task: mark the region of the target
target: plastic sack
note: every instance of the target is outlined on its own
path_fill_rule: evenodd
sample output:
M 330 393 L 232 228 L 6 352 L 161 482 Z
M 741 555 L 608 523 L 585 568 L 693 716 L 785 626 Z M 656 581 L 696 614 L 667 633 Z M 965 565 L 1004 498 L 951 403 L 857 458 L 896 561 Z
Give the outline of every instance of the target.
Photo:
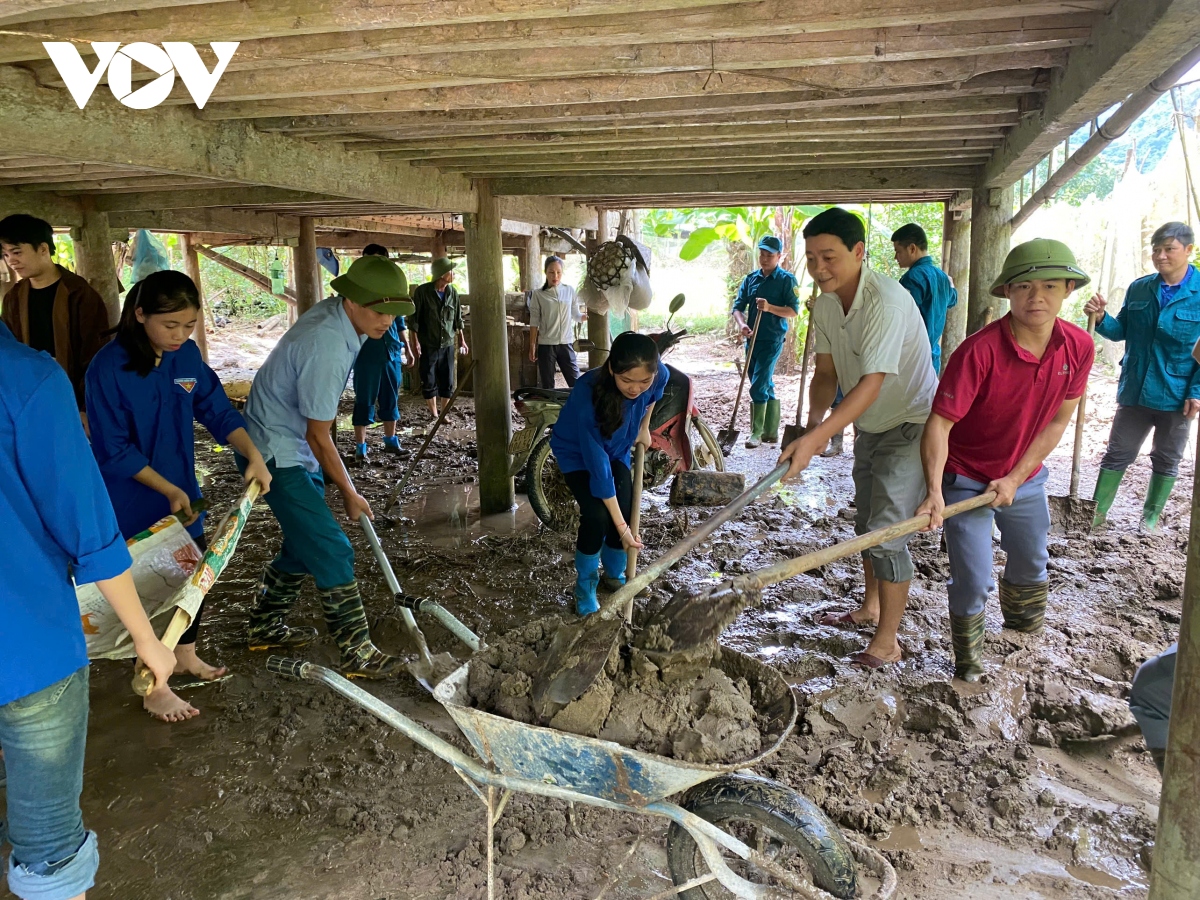
M 170 269 L 170 262 L 163 246 L 148 230 L 141 229 L 136 232 L 134 254 L 132 264 L 132 276 L 135 283 L 155 272 Z
M 627 306 L 632 310 L 641 311 L 648 309 L 651 303 L 653 296 L 648 273 L 638 266 L 634 273 Z
M 599 314 L 607 313 L 609 309 L 609 302 L 605 293 L 598 288 L 590 279 L 585 277 L 577 292 L 577 296 L 585 305 L 588 311 Z

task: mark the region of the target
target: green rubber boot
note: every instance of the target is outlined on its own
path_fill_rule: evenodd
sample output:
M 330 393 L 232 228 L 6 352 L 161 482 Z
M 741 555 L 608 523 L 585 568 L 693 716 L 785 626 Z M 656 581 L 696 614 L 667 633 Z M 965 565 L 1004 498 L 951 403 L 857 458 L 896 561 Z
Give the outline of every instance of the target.
M 357 582 L 353 582 L 321 592 L 323 607 L 330 634 L 334 639 L 342 656 L 341 673 L 349 678 L 382 679 L 394 674 L 402 664 L 402 659 L 383 653 L 371 641 L 366 616 Z
M 950 614 L 951 632 L 954 659 L 955 677 L 967 682 L 978 682 L 983 673 L 981 651 L 985 634 L 985 613 L 981 611 L 974 615 L 961 617 Z
M 1043 626 L 1048 597 L 1048 581 L 1032 585 L 1014 585 L 1001 578 L 999 582 L 1000 605 L 1003 617 L 1004 627 L 1023 633 L 1039 633 Z
M 765 403 L 751 403 L 751 433 L 744 444 L 747 449 L 756 449 L 762 442 L 762 436 L 764 428 L 767 406 Z
M 1152 473 L 1149 483 L 1142 513 L 1142 526 L 1144 531 L 1153 534 L 1160 533 L 1159 520 L 1167 500 L 1177 479 L 1173 477 Z
M 264 569 L 259 588 L 256 607 L 250 612 L 248 634 L 248 648 L 252 651 L 275 649 L 295 649 L 311 643 L 317 636 L 316 630 L 308 627 L 287 626 L 283 622 L 299 593 L 306 575 L 281 572 L 269 564 Z
M 1124 475 L 1124 471 L 1117 471 L 1100 468 L 1094 490 L 1093 499 L 1097 504 L 1093 527 L 1097 527 L 1106 524 L 1107 515 L 1115 498 L 1119 485 Z
M 779 440 L 779 429 L 781 417 L 781 407 L 779 399 L 772 399 L 767 402 L 766 406 L 762 439 L 763 443 L 776 444 Z

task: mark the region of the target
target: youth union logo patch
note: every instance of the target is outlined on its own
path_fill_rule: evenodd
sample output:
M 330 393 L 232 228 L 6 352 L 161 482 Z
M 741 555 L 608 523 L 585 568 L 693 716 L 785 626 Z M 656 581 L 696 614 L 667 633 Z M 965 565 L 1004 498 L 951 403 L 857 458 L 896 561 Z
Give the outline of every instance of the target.
M 197 382 L 197 378 L 177 378 L 173 382 L 180 386 L 186 393 L 190 394 L 194 388 Z

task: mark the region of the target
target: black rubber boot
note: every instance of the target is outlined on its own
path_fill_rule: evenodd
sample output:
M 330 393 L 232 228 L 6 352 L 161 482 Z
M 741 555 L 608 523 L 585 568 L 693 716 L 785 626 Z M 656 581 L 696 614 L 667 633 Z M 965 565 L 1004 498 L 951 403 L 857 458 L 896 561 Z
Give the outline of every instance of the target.
M 324 610 L 330 634 L 335 640 L 342 657 L 341 673 L 350 678 L 379 679 L 388 677 L 396 672 L 402 664 L 401 659 L 382 652 L 372 643 L 357 581 L 321 592 Z
M 248 646 L 251 651 L 274 649 L 295 649 L 311 643 L 317 636 L 316 630 L 308 627 L 289 627 L 283 622 L 298 595 L 306 575 L 280 572 L 268 564 L 264 569 L 259 588 L 257 604 L 249 617 Z
M 967 682 L 978 682 L 983 673 L 981 651 L 985 634 L 985 612 L 980 612 L 974 615 L 961 617 L 950 614 L 951 631 L 955 670 L 955 677 Z
M 1150 747 L 1149 751 L 1153 761 L 1161 776 L 1164 772 L 1166 748 L 1158 748 Z
M 1036 633 L 1041 631 L 1044 621 L 1048 597 L 1048 582 L 1031 585 L 1014 585 L 1000 578 L 999 587 L 1000 603 L 1005 627 L 1023 633 Z

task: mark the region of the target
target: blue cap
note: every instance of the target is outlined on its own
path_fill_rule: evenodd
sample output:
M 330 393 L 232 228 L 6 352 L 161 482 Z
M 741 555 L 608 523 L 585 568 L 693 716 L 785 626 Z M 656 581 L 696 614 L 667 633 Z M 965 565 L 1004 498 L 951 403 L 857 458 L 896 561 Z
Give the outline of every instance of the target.
M 766 235 L 759 241 L 757 249 L 764 250 L 773 253 L 781 253 L 783 248 L 781 239 L 775 236 L 770 235 Z

